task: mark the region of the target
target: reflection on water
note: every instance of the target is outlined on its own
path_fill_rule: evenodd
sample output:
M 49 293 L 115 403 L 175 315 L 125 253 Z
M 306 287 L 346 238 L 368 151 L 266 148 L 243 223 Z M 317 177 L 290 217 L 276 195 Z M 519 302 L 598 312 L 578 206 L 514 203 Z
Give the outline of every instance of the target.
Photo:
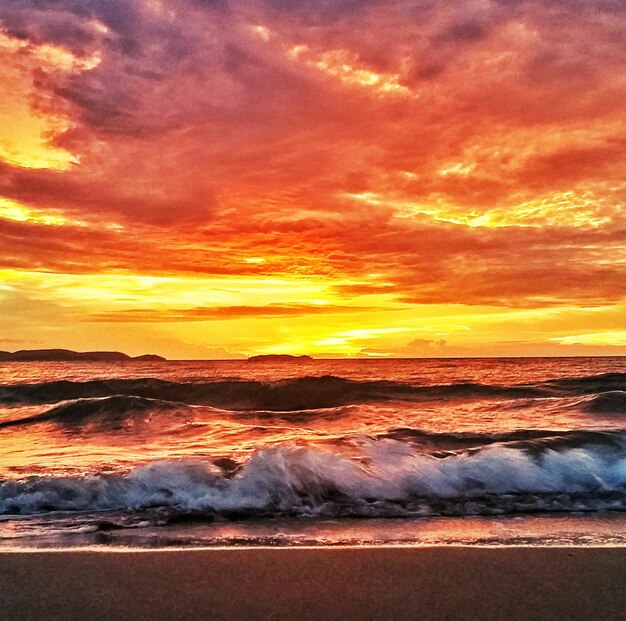
M 96 516 L 84 516 L 82 521 L 73 516 L 66 521 L 62 518 L 32 518 L 0 523 L 0 549 L 49 548 L 84 546 L 106 546 L 146 548 L 181 547 L 284 546 L 355 546 L 390 545 L 430 546 L 449 545 L 514 546 L 626 546 L 626 516 L 618 513 L 591 515 L 528 516 L 495 518 L 478 517 L 409 519 L 346 519 L 324 520 L 316 519 L 251 521 L 206 523 L 196 522 L 179 524 L 165 528 L 139 521 L 125 528 L 103 528 Z

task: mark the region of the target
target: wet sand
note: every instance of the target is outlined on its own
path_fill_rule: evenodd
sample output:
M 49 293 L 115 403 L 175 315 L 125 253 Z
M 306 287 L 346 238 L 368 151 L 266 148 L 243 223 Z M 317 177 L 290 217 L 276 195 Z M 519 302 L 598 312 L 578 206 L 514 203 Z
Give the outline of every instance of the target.
M 176 620 L 198 619 L 243 621 L 257 619 L 316 620 L 446 620 L 469 619 L 490 620 L 623 619 L 626 606 L 626 548 L 483 548 L 479 547 L 399 548 L 220 549 L 139 551 L 99 550 L 0 552 L 0 617 L 4 620 Z

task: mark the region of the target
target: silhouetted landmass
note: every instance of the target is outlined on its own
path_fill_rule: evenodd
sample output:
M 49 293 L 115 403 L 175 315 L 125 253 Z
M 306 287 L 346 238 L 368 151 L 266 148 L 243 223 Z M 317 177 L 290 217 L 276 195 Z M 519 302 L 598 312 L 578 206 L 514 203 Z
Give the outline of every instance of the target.
M 166 361 L 166 358 L 163 357 L 158 355 L 152 354 L 143 354 L 145 355 L 136 356 L 132 358 L 132 359 L 136 361 L 153 362 Z
M 107 351 L 78 352 L 64 349 L 41 349 L 39 350 L 20 350 L 12 353 L 10 352 L 0 351 L 0 361 L 13 361 L 36 362 L 48 361 L 55 362 L 109 362 L 142 361 L 150 362 L 157 361 L 165 361 L 166 359 L 160 356 L 152 354 L 148 354 L 135 357 L 130 356 L 121 352 Z
M 269 354 L 265 355 L 258 355 L 252 356 L 248 358 L 248 362 L 302 362 L 311 361 L 314 359 L 307 355 L 303 355 L 297 356 L 286 354 Z

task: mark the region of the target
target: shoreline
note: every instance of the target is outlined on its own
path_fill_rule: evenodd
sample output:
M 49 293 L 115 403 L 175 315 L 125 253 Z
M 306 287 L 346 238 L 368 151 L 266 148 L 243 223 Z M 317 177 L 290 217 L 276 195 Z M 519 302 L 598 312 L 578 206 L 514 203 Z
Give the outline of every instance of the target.
M 238 545 L 186 545 L 144 546 L 100 544 L 91 544 L 71 546 L 48 546 L 34 547 L 20 546 L 0 548 L 0 560 L 3 555 L 72 553 L 83 554 L 98 553 L 107 554 L 159 554 L 193 552 L 216 552 L 279 551 L 300 550 L 305 551 L 336 550 L 342 551 L 357 550 L 433 550 L 452 549 L 507 550 L 598 550 L 614 549 L 626 551 L 626 543 L 588 544 L 516 544 L 450 543 L 425 544 L 409 542 L 407 543 L 337 544 L 301 545 L 297 544 L 265 545 L 244 544 Z
M 507 619 L 621 619 L 626 605 L 626 547 L 482 547 L 457 545 L 453 546 L 413 546 L 161 549 L 47 549 L 0 551 L 0 607 L 3 619 L 27 621 L 37 619 L 167 620 L 205 618 L 215 621 L 258 619 L 348 620 L 355 619 Z

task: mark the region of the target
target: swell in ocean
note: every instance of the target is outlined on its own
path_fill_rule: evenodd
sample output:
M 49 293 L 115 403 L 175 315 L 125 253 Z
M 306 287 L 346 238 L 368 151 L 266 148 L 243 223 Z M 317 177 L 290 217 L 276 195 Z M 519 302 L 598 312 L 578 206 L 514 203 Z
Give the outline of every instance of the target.
M 203 405 L 242 410 L 264 410 L 287 411 L 333 407 L 350 404 L 399 400 L 416 402 L 434 400 L 497 398 L 502 399 L 543 398 L 613 393 L 601 399 L 621 412 L 626 412 L 626 373 L 606 373 L 597 375 L 546 380 L 541 382 L 505 385 L 464 382 L 428 385 L 381 380 L 360 381 L 334 376 L 313 376 L 271 381 L 237 379 L 202 382 L 176 382 L 153 378 L 94 380 L 82 382 L 64 381 L 8 385 L 0 385 L 0 404 L 15 405 L 40 404 L 76 399 L 127 396 L 189 404 Z

